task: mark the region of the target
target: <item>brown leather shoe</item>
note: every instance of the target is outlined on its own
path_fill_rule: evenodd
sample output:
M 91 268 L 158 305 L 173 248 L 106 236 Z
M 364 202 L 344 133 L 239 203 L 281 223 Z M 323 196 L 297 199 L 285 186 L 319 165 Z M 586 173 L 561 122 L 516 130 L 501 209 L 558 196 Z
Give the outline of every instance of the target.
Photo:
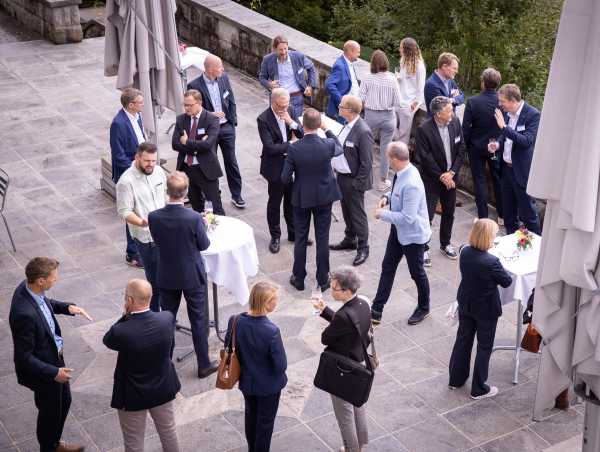
M 73 444 L 69 444 L 63 441 L 60 441 L 58 446 L 56 450 L 56 452 L 83 452 L 85 449 L 85 447 L 81 445 Z

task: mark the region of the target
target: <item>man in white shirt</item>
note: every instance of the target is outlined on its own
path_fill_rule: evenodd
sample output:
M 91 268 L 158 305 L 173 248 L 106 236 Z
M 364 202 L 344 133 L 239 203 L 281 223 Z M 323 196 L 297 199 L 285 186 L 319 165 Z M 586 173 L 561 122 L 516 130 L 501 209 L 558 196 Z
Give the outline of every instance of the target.
M 345 124 L 345 119 L 338 112 L 338 107 L 343 96 L 347 94 L 358 96 L 359 92 L 359 82 L 354 65 L 360 56 L 360 45 L 355 41 L 350 40 L 345 43 L 343 47 L 343 53 L 336 61 L 333 66 L 330 74 L 325 83 L 325 88 L 329 96 L 329 100 L 326 112 L 329 117 L 337 119 L 340 123 Z

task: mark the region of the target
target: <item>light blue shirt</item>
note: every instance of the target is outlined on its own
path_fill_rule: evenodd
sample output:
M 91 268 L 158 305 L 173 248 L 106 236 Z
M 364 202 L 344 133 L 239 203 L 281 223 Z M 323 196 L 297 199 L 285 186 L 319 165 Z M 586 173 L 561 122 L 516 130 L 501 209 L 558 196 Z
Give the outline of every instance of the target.
M 290 93 L 301 91 L 301 88 L 298 84 L 296 80 L 293 67 L 289 53 L 286 62 L 281 63 L 277 57 L 277 62 L 279 82 L 280 87 L 284 88 Z M 302 67 L 302 71 L 304 70 Z
M 36 302 L 40 308 L 44 316 L 53 335 L 56 346 L 59 352 L 63 349 L 63 339 L 56 334 L 56 328 L 54 320 L 48 306 L 45 301 L 43 296 L 38 295 L 29 289 L 26 284 L 27 290 Z
M 212 104 L 214 108 L 214 112 L 223 112 L 222 102 L 221 101 L 220 92 L 217 79 L 211 80 L 203 73 L 203 77 L 207 87 Z M 219 123 L 222 124 L 227 122 L 227 119 L 224 117 L 219 119 Z

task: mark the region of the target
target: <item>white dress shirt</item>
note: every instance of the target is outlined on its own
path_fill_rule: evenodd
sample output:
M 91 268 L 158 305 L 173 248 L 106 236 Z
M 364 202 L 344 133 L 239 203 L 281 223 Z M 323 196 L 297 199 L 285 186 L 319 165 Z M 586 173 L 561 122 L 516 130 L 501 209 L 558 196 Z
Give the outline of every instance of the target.
M 333 168 L 337 173 L 344 174 L 350 174 L 351 172 L 349 165 L 346 158 L 343 153 L 340 155 L 332 158 L 331 163 Z M 350 142 L 346 143 L 348 135 L 349 135 L 353 127 L 359 118 L 359 115 L 355 119 L 345 125 L 338 136 L 338 140 L 343 147 L 347 144 L 353 148 L 354 144 Z
M 409 107 L 412 102 L 417 101 L 419 105 L 416 107 L 426 111 L 424 95 L 424 89 L 426 78 L 426 68 L 424 63 L 421 59 L 417 64 L 416 73 L 411 75 L 407 74 L 406 68 L 402 66 L 398 77 L 398 82 L 400 93 L 400 99 L 403 107 Z
M 354 65 L 349 59 L 348 60 L 344 54 L 343 57 L 348 67 L 351 77 L 351 86 L 350 91 L 347 93 L 351 95 L 358 96 L 359 94 L 359 85 Z
M 125 109 L 123 109 L 129 119 L 135 133 L 136 137 L 138 141 L 138 145 L 146 141 L 144 134 L 140 126 L 138 121 L 141 115 L 137 112 L 135 116 L 130 113 Z
M 436 122 L 437 127 L 444 147 L 444 151 L 446 159 L 447 165 L 447 170 L 451 169 L 452 164 L 451 147 L 450 137 L 449 132 L 448 125 L 441 125 Z
M 503 154 L 503 160 L 507 163 L 512 164 L 512 147 L 513 141 L 507 138 L 505 140 Z M 524 101 L 522 101 L 518 109 L 514 114 L 508 112 L 509 120 L 507 126 L 514 130 L 516 129 L 516 125 L 524 104 Z
M 282 137 L 284 143 L 288 141 L 286 124 L 285 120 L 281 119 L 277 113 L 271 108 L 279 127 Z M 298 124 L 294 121 L 290 124 L 290 129 L 295 130 L 298 128 Z

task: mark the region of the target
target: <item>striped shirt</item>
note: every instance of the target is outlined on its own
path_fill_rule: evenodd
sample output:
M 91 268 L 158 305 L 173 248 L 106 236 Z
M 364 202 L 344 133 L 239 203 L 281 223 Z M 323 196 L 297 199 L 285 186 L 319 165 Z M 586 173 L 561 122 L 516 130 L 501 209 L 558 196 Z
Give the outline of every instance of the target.
M 367 75 L 361 82 L 359 96 L 363 102 L 365 108 L 370 110 L 389 111 L 401 105 L 399 88 L 395 76 L 390 71 Z

